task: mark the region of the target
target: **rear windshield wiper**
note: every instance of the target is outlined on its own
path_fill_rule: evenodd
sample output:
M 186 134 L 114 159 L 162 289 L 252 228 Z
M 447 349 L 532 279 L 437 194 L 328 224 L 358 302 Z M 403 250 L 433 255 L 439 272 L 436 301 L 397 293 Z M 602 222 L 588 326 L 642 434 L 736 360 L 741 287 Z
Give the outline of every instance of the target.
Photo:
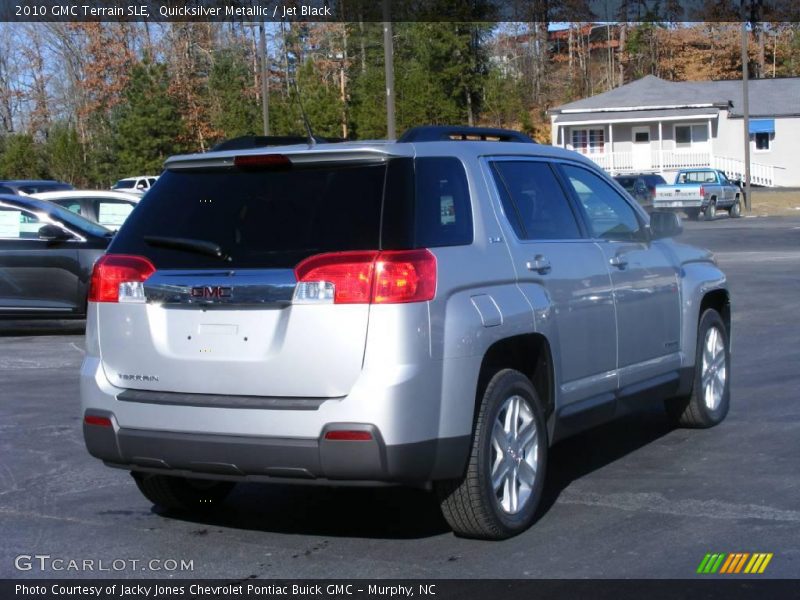
M 144 241 L 151 246 L 179 250 L 212 256 L 224 261 L 231 260 L 230 256 L 225 253 L 219 244 L 208 241 L 184 238 L 155 236 L 144 236 Z

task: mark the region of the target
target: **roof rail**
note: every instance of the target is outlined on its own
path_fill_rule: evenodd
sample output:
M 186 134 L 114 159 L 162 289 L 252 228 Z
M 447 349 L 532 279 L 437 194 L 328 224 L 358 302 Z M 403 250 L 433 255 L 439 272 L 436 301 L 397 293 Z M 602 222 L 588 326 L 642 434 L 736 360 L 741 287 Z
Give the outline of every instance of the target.
M 212 147 L 210 151 L 238 150 L 251 149 L 260 147 L 308 144 L 308 137 L 298 135 L 276 136 L 263 136 L 249 135 L 229 139 L 221 142 Z M 346 141 L 342 138 L 326 138 L 314 136 L 315 143 L 332 143 Z
M 527 135 L 517 131 L 495 128 L 447 126 L 422 126 L 409 129 L 397 140 L 399 143 L 443 141 L 459 140 L 464 141 L 493 141 L 508 142 L 535 143 L 535 141 Z

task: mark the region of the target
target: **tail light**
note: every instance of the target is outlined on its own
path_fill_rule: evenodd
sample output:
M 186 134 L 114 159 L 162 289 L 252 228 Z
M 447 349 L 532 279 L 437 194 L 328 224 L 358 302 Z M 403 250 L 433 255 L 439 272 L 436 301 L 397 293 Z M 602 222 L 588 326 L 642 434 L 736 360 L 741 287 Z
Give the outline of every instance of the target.
M 154 266 L 147 258 L 139 256 L 107 254 L 101 257 L 96 263 L 91 277 L 88 300 L 95 302 L 136 302 L 141 303 L 145 302 L 143 282 L 156 270 Z
M 378 304 L 419 302 L 431 300 L 435 295 L 437 274 L 435 256 L 427 249 L 404 251 L 362 251 L 331 253 L 312 256 L 297 265 L 295 272 L 298 282 L 294 298 L 295 303 Z
M 84 418 L 84 424 L 88 425 L 104 427 L 111 427 L 113 426 L 110 418 L 103 416 L 93 415 L 87 414 Z
M 701 184 L 699 191 L 700 196 L 703 197 L 705 196 L 705 191 L 703 186 Z

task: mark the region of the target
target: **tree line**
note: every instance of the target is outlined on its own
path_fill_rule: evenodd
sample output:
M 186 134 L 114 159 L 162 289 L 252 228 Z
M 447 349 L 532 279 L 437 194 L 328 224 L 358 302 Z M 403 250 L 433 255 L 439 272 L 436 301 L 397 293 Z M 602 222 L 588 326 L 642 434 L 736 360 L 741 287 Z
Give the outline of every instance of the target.
M 159 173 L 164 159 L 172 154 L 207 150 L 220 140 L 240 135 L 261 134 L 261 68 L 257 28 L 245 22 L 223 23 L 47 23 L 0 26 L 0 178 L 54 178 L 89 187 L 106 187 L 120 177 Z M 741 77 L 740 26 L 736 23 L 568 23 L 557 29 L 544 22 L 508 23 L 403 23 L 394 23 L 394 63 L 398 131 L 420 124 L 471 124 L 518 128 L 543 141 L 549 140 L 549 107 L 605 91 L 649 74 L 672 80 L 734 79 Z M 383 36 L 380 22 L 284 23 L 268 27 L 268 74 L 270 133 L 278 136 L 304 132 L 300 107 L 304 109 L 316 135 L 360 139 L 385 138 L 386 128 Z M 751 29 L 748 68 L 752 77 L 800 76 L 800 26 L 795 23 L 761 23 Z

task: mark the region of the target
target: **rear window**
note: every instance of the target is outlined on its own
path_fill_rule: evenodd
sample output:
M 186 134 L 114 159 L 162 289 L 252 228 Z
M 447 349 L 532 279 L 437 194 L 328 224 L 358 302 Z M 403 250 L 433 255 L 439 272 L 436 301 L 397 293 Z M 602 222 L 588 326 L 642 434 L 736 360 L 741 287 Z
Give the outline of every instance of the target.
M 222 169 L 166 171 L 125 222 L 109 248 L 110 252 L 147 256 L 159 269 L 182 268 L 292 268 L 307 256 L 327 252 L 384 249 L 404 249 L 469 244 L 472 240 L 472 217 L 466 174 L 460 161 L 450 158 L 396 159 L 387 163 L 304 167 L 295 166 L 288 170 L 256 171 Z M 226 261 L 199 253 L 147 244 L 145 237 L 176 238 L 215 243 L 230 258 Z
M 666 184 L 666 182 L 662 176 L 658 175 L 648 175 L 643 177 L 645 182 L 648 187 L 654 187 L 658 185 Z
M 298 168 L 282 171 L 200 170 L 170 171 L 160 178 L 159 185 L 146 195 L 115 238 L 108 251 L 147 256 L 159 268 L 207 268 L 211 267 L 290 268 L 308 256 L 322 252 L 377 249 L 379 241 L 381 203 L 386 168 L 385 164 L 343 167 Z M 227 261 L 187 251 L 153 246 L 146 243 L 145 236 L 191 239 L 215 243 L 231 258 Z
M 135 180 L 120 180 L 114 184 L 113 189 L 129 189 L 134 188 Z
M 614 178 L 626 191 L 631 192 L 634 190 L 634 186 L 637 178 L 629 177 L 616 177 Z
M 31 194 L 48 192 L 59 191 L 68 191 L 73 189 L 72 185 L 61 183 L 38 183 L 34 184 L 20 185 L 19 190 L 26 194 Z

